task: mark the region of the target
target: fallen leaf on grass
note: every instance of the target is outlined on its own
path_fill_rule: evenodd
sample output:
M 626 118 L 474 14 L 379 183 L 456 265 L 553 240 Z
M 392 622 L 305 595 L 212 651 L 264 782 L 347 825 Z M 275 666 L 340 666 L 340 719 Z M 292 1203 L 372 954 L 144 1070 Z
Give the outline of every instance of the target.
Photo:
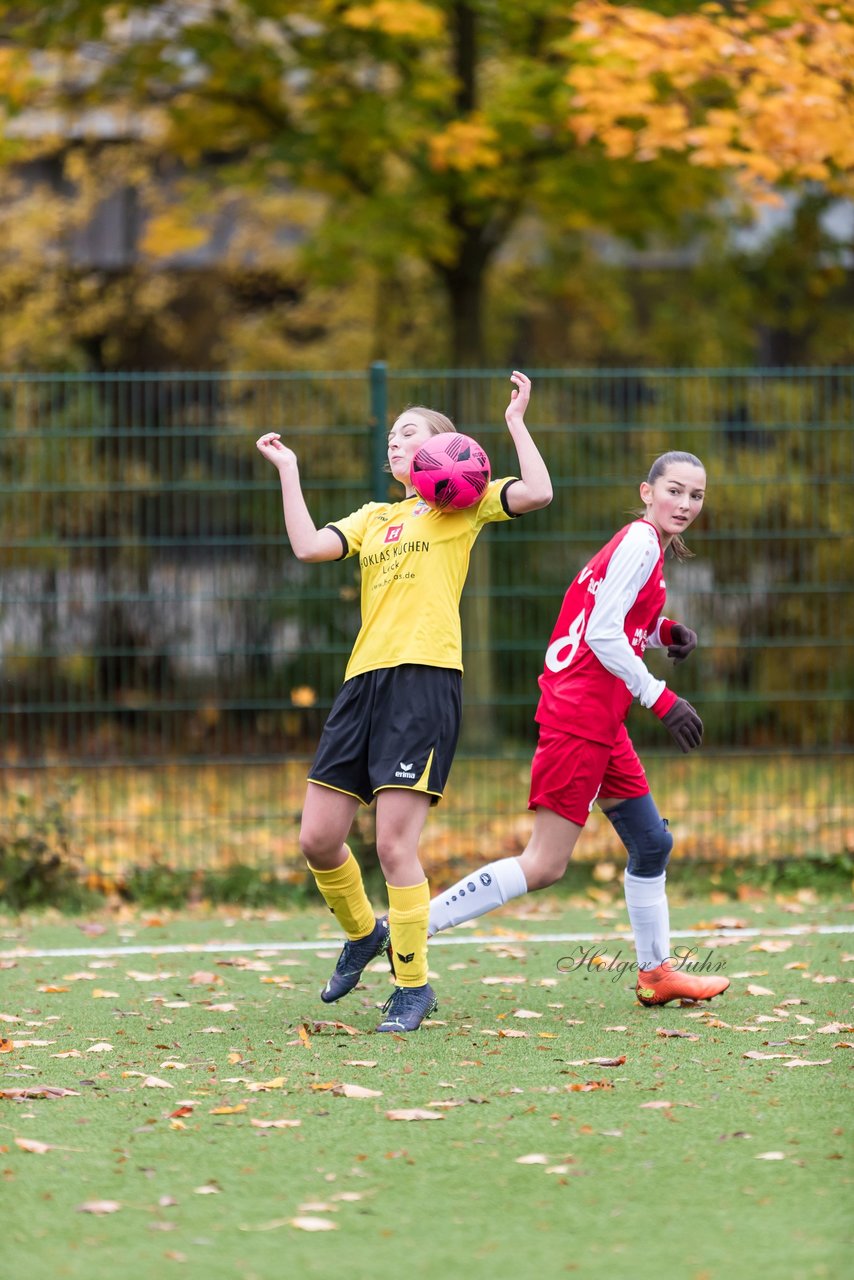
M 262 1082 L 253 1082 L 247 1085 L 248 1092 L 261 1092 L 281 1090 L 286 1082 L 286 1077 L 279 1076 L 270 1080 Z
M 16 1137 L 14 1141 L 17 1146 L 22 1150 L 29 1153 L 41 1155 L 55 1149 L 51 1144 L 47 1144 L 36 1140 Z
M 57 1059 L 74 1058 L 78 1058 L 83 1056 L 82 1052 L 76 1049 L 60 1052 L 50 1055 L 52 1057 Z
M 249 1124 L 254 1127 L 263 1129 L 270 1128 L 278 1128 L 276 1129 L 301 1127 L 301 1119 L 291 1119 L 263 1120 L 252 1118 Z
M 313 1022 L 314 1033 L 317 1034 L 324 1028 L 330 1028 L 341 1031 L 351 1036 L 357 1036 L 363 1034 L 360 1030 L 341 1021 L 322 1020 Z
M 604 1067 L 614 1067 L 623 1065 L 626 1061 L 626 1056 L 622 1055 L 615 1058 L 598 1058 L 578 1060 L 567 1060 L 566 1065 L 573 1066 L 587 1066 L 594 1065 Z
M 0 1089 L 0 1096 L 12 1099 L 55 1098 L 70 1096 L 81 1096 L 78 1092 L 63 1087 L 43 1085 L 39 1086 L 7 1088 Z
M 214 1182 L 203 1185 L 194 1189 L 194 1194 L 205 1195 L 219 1194 L 222 1190 L 220 1186 Z
M 187 1103 L 183 1103 L 175 1110 L 168 1115 L 170 1119 L 187 1117 L 194 1114 L 194 1109 L 192 1104 Z
M 513 1017 L 521 1019 L 537 1019 L 542 1017 L 542 1013 L 521 1008 L 513 1011 Z
M 770 1054 L 757 1051 L 748 1051 L 741 1056 L 746 1059 L 759 1060 L 764 1061 L 776 1059 L 787 1059 L 793 1056 L 789 1054 Z
M 377 1097 L 382 1096 L 382 1091 L 378 1091 L 355 1084 L 344 1083 L 333 1088 L 332 1092 L 337 1096 L 342 1096 L 348 1098 L 359 1099 Z
M 747 994 L 754 996 L 764 996 L 773 995 L 774 993 L 769 989 L 757 984 L 749 983 L 746 989 Z
M 547 1165 L 550 1159 L 545 1154 L 537 1153 L 532 1153 L 527 1155 L 521 1156 L 516 1158 L 515 1162 L 522 1164 L 536 1164 Z
M 500 1029 L 497 1034 L 498 1034 L 499 1038 L 527 1038 L 527 1033 L 523 1031 L 515 1029 Z
M 85 1051 L 88 1053 L 98 1053 L 113 1052 L 114 1046 L 108 1042 L 98 1042 L 92 1045 Z
M 149 1075 L 143 1079 L 141 1087 L 146 1088 L 156 1088 L 171 1089 L 174 1087 L 165 1081 L 153 1075 Z
M 215 1108 L 208 1112 L 209 1115 L 226 1115 L 242 1113 L 247 1110 L 246 1104 L 242 1103 L 231 1106 L 224 1106 Z
M 480 980 L 483 985 L 499 985 L 524 984 L 528 981 L 525 975 L 508 975 L 503 977 L 499 976 L 489 976 L 485 977 Z
M 783 1065 L 788 1068 L 831 1065 L 832 1059 L 822 1060 L 807 1060 L 798 1058 L 794 1058 Z
M 191 975 L 188 980 L 191 985 L 199 986 L 202 985 L 222 985 L 223 979 L 218 975 L 210 971 L 199 970 Z
M 7 1038 L 0 1038 L 0 1053 L 11 1053 L 15 1047 L 15 1046 L 12 1040 Z
M 77 1212 L 83 1212 L 98 1215 L 104 1215 L 111 1214 L 120 1210 L 122 1206 L 120 1202 L 103 1199 L 101 1200 L 93 1200 L 87 1201 L 77 1207 Z
M 344 1060 L 344 1065 L 367 1068 L 372 1068 L 377 1066 L 377 1060 Z
M 393 1121 L 412 1121 L 443 1120 L 444 1116 L 440 1112 L 424 1109 L 417 1108 L 413 1109 L 402 1109 L 387 1111 L 386 1118 Z
M 232 1002 L 223 1002 L 221 1003 L 205 1003 L 205 1007 L 208 1011 L 223 1012 L 233 1012 L 237 1010 L 237 1005 Z
M 784 1152 L 773 1151 L 757 1154 L 754 1158 L 761 1160 L 773 1161 L 784 1160 L 786 1157 Z
M 752 952 L 762 952 L 772 954 L 777 954 L 782 953 L 789 949 L 792 945 L 791 940 L 779 939 L 763 940 L 747 949 Z
M 610 1090 L 614 1088 L 613 1082 L 605 1080 L 589 1081 L 581 1083 L 570 1084 L 566 1086 L 566 1090 L 572 1092 L 586 1092 L 600 1090 Z
M 289 1225 L 297 1229 L 309 1232 L 327 1231 L 337 1229 L 337 1224 L 329 1219 L 314 1217 L 296 1217 L 289 1220 Z
M 68 992 L 69 990 L 68 986 L 50 985 L 40 985 L 37 989 L 39 993 L 49 994 L 64 993 Z
M 298 1033 L 299 1039 L 306 1048 L 310 1048 L 311 1044 L 311 1040 L 306 1026 L 303 1024 L 298 1029 Z
M 672 1108 L 674 1104 L 670 1101 L 664 1100 L 654 1100 L 640 1104 L 641 1109 L 667 1109 Z
M 656 1029 L 656 1035 L 663 1038 L 683 1038 L 694 1041 L 699 1041 L 701 1036 L 687 1031 L 677 1029 L 671 1030 L 660 1027 Z
M 56 1043 L 55 1040 L 32 1039 L 16 1040 L 10 1042 L 15 1049 L 34 1047 L 46 1047 Z
M 119 993 L 98 988 L 94 988 L 91 993 L 93 999 L 114 999 L 119 997 Z

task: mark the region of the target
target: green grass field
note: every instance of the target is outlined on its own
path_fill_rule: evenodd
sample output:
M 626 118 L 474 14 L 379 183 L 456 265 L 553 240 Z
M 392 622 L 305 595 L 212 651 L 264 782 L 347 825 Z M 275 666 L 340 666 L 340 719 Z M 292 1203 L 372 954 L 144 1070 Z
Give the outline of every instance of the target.
M 357 991 L 336 1006 L 323 1006 L 317 993 L 338 952 L 332 921 L 323 913 L 118 914 L 74 922 L 53 915 L 1 922 L 0 1092 L 61 1088 L 72 1092 L 58 1097 L 0 1097 L 4 1270 L 10 1276 L 140 1280 L 160 1275 L 266 1280 L 285 1276 L 513 1278 L 527 1274 L 645 1280 L 752 1280 L 757 1271 L 793 1280 L 844 1275 L 850 1207 L 853 937 L 818 930 L 854 924 L 846 905 L 803 892 L 787 901 L 759 898 L 733 906 L 699 900 L 673 907 L 673 929 L 712 931 L 695 939 L 698 961 L 725 965 L 731 990 L 710 1006 L 643 1009 L 633 997 L 633 975 L 615 966 L 633 958 L 618 897 L 592 903 L 541 896 L 454 936 L 466 941 L 430 949 L 440 1007 L 436 1020 L 411 1037 L 372 1035 L 389 978 L 377 964 Z M 182 944 L 214 950 L 32 957 L 23 948 L 154 948 Z M 613 935 L 602 943 L 536 940 L 537 936 L 577 931 Z M 275 944 L 303 941 L 304 950 L 269 950 Z M 391 1119 L 397 1110 L 425 1118 Z

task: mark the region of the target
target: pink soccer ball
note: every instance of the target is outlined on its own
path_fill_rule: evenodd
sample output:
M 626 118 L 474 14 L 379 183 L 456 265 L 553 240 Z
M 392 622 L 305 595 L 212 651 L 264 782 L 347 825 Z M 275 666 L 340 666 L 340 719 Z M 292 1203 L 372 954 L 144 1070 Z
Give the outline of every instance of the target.
M 411 462 L 410 481 L 417 494 L 429 505 L 442 510 L 461 510 L 476 504 L 481 500 L 489 484 L 491 475 L 490 462 L 483 448 L 473 439 L 465 434 L 447 432 L 432 436 L 418 451 Z

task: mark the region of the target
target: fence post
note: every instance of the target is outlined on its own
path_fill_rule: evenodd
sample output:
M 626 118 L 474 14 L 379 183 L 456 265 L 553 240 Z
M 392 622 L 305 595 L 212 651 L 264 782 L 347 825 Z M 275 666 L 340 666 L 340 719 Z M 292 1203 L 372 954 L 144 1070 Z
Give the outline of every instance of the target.
M 386 440 L 388 397 L 387 366 L 385 361 L 374 361 L 370 367 L 370 413 L 371 441 L 371 487 L 374 499 L 381 501 L 388 497 L 388 478 L 384 469 L 387 461 L 387 449 Z

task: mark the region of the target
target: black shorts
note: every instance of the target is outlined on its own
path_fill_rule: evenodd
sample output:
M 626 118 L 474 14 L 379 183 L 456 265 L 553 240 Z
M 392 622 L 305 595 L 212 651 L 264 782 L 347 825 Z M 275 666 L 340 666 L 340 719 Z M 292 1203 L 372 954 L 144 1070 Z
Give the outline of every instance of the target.
M 462 706 L 462 676 L 458 670 L 409 664 L 365 672 L 346 681 L 335 700 L 325 723 L 308 780 L 354 796 L 367 806 L 378 791 L 388 788 L 408 789 L 430 795 L 434 804 L 441 798 L 449 774 L 459 735 Z

